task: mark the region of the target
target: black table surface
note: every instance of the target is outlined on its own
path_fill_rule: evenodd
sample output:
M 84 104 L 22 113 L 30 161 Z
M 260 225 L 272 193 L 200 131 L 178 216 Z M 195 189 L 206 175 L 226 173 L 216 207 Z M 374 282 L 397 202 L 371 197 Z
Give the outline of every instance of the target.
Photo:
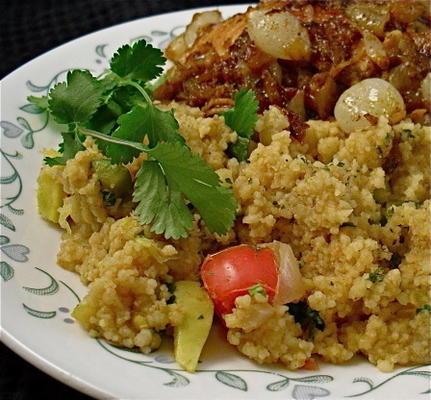
M 31 59 L 59 45 L 88 33 L 126 21 L 166 12 L 204 6 L 246 3 L 246 1 L 236 0 L 230 1 L 220 0 L 78 0 L 0 0 L 0 49 L 1 53 L 0 70 L 0 77 L 3 77 Z M 35 368 L 0 343 L 0 400 L 29 400 L 42 399 L 46 400 L 57 399 L 65 400 L 74 399 L 86 400 L 88 397 L 64 385 Z

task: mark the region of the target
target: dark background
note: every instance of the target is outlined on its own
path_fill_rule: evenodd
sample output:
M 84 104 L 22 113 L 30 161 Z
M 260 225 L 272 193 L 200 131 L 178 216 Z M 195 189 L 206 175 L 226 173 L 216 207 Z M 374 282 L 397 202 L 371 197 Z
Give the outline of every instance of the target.
M 147 16 L 184 9 L 198 7 L 245 3 L 249 3 L 254 1 L 229 0 L 90 0 L 0 0 L 0 47 L 1 51 L 0 66 L 0 76 L 3 77 L 24 63 L 53 48 L 70 40 L 91 32 L 123 22 Z
M 31 59 L 59 45 L 88 33 L 123 22 L 151 15 L 190 8 L 217 5 L 248 3 L 240 0 L 160 0 L 34 0 L 20 1 L 12 0 L 6 1 L 0 0 L 0 77 L 3 77 Z M 35 400 L 40 399 L 49 400 L 54 399 L 65 400 L 74 399 L 85 400 L 89 398 L 47 376 L 26 362 L 0 343 L 0 400 Z

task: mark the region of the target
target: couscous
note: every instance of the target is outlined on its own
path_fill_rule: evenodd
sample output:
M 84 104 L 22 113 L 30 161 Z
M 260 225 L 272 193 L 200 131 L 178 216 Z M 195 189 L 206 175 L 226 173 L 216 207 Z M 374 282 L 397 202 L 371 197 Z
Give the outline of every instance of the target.
M 228 341 L 249 357 L 259 362 L 281 362 L 290 368 L 298 368 L 315 353 L 331 363 L 342 363 L 360 352 L 382 370 L 389 371 L 397 364 L 423 363 L 429 360 L 430 338 L 430 319 L 428 311 L 416 312 L 429 302 L 430 246 L 429 238 L 430 216 L 429 194 L 431 129 L 406 121 L 391 127 L 383 117 L 375 128 L 348 134 L 341 131 L 335 122 L 311 121 L 302 145 L 291 139 L 288 120 L 278 108 L 272 107 L 261 116 L 256 125 L 256 131 L 269 133 L 272 138 L 270 145 L 259 144 L 246 164 L 225 156 L 225 149 L 237 136 L 223 124 L 223 117 L 206 118 L 199 109 L 172 103 L 186 143 L 215 170 L 224 184 L 232 187 L 240 207 L 234 228 L 222 236 L 210 234 L 196 214 L 190 237 L 174 241 L 167 241 L 152 233 L 129 214 L 131 205 L 105 207 L 100 192 L 100 183 L 91 166 L 92 161 L 103 157 L 91 138 L 85 142 L 86 150 L 79 153 L 63 167 L 44 167 L 41 173 L 51 173 L 60 182 L 67 197 L 59 211 L 61 227 L 65 230 L 58 256 L 58 265 L 78 273 L 89 288 L 79 320 L 91 336 L 104 338 L 121 346 L 138 347 L 146 353 L 160 346 L 160 332 L 181 319 L 181 312 L 175 303 L 169 304 L 169 283 L 179 280 L 197 280 L 204 255 L 224 247 L 240 243 L 255 244 L 277 240 L 290 244 L 298 260 L 306 289 L 305 301 L 324 318 L 326 327 L 322 332 L 316 331 L 313 338 L 306 338 L 300 326 L 287 311 L 287 306 L 269 304 L 263 295 L 237 297 L 233 312 L 225 316 Z M 383 167 L 394 144 L 399 142 L 401 163 L 393 173 L 386 174 Z M 380 195 L 397 199 L 389 208 L 379 202 Z M 127 167 L 134 175 L 143 159 L 137 159 Z
M 366 33 L 355 17 L 357 2 L 351 2 L 346 12 L 344 2 L 329 2 L 327 8 L 309 1 L 266 3 L 221 23 L 217 13 L 199 17 L 166 51 L 176 64 L 167 75 L 167 80 L 152 87 L 144 83 L 161 74 L 162 56 L 144 42 L 120 48 L 111 61 L 111 72 L 98 80 L 87 71 L 70 72 L 67 84 L 59 84 L 50 92 L 48 105 L 56 121 L 70 126 L 59 153 L 48 149 L 39 179 L 39 210 L 44 218 L 56 223 L 63 230 L 58 265 L 79 275 L 89 291 L 72 314 L 91 336 L 147 353 L 159 348 L 162 335 L 174 334 L 177 347 L 193 341 L 194 330 L 189 328 L 182 343 L 178 333 L 185 319 L 200 321 L 198 342 L 204 342 L 212 321 L 213 306 L 227 330 L 227 341 L 257 363 L 280 363 L 291 369 L 315 368 L 318 360 L 340 364 L 360 353 L 382 371 L 391 371 L 395 366 L 430 362 L 430 270 L 430 171 L 431 129 L 429 125 L 429 89 L 431 76 L 422 61 L 428 45 L 421 38 L 428 27 L 421 2 L 404 14 L 396 7 L 391 10 L 391 22 L 380 12 L 379 23 Z M 322 34 L 313 19 L 321 6 L 321 17 L 342 12 L 343 32 L 356 47 L 350 63 L 331 53 L 344 66 L 335 73 L 330 59 L 315 59 L 315 51 L 329 52 L 330 43 L 316 48 L 312 39 Z M 289 43 L 282 54 L 280 48 L 262 45 L 262 32 L 255 34 L 257 17 L 289 20 L 298 32 L 299 42 Z M 395 79 L 392 62 L 398 51 L 401 59 L 412 52 L 393 38 L 419 43 L 413 55 L 418 61 L 414 75 L 422 81 L 414 83 L 414 93 Z M 230 269 L 216 262 L 233 251 L 246 257 L 237 278 L 249 283 L 223 291 L 232 281 L 213 282 L 219 268 Z M 217 63 L 200 67 L 181 58 L 207 52 L 224 60 L 224 74 L 208 79 Z M 182 294 L 194 289 L 202 301 L 201 313 L 191 314 L 186 301 L 175 297 L 175 284 L 181 281 Z M 229 56 L 224 50 L 231 48 L 235 57 L 246 57 L 260 72 L 241 67 L 241 79 L 228 73 Z M 269 71 L 276 76 L 282 70 L 296 73 L 297 78 L 269 85 Z M 316 68 L 322 68 L 327 79 L 319 89 L 314 88 Z M 193 179 L 181 184 L 181 156 Z M 201 346 L 183 366 L 190 371 L 195 369 Z M 138 68 L 127 66 L 144 54 L 152 54 Z M 380 53 L 376 59 L 367 47 L 371 42 Z M 221 42 L 214 32 L 224 33 L 229 40 Z M 46 200 L 47 192 L 56 199 L 50 206 Z M 417 36 L 408 31 L 416 20 Z M 314 101 L 306 101 L 312 88 Z M 370 12 L 370 2 L 360 12 Z M 161 101 L 152 102 L 149 92 Z M 357 58 L 365 51 L 371 57 Z

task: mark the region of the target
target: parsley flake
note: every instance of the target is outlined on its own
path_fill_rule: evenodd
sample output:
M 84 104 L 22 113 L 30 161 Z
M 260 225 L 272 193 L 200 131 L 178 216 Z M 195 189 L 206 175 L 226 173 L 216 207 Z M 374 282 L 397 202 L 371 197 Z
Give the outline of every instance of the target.
M 248 292 L 250 296 L 254 296 L 259 294 L 260 295 L 266 296 L 266 292 L 264 287 L 260 284 L 257 284 L 253 286 L 248 290 Z
M 345 222 L 341 224 L 340 227 L 356 227 L 356 225 L 354 223 L 350 222 Z
M 381 270 L 382 269 L 377 268 L 377 269 L 370 273 L 368 279 L 369 280 L 373 283 L 381 282 L 384 280 L 384 276 Z
M 326 326 L 325 321 L 321 317 L 318 311 L 311 309 L 305 301 L 302 301 L 297 303 L 291 303 L 287 304 L 289 308 L 288 312 L 294 317 L 295 321 L 301 325 L 303 330 L 307 333 L 308 338 L 313 338 L 315 329 L 322 331 L 324 330 Z
M 113 192 L 105 190 L 102 190 L 101 192 L 103 201 L 104 203 L 107 207 L 111 207 L 115 205 L 116 199 L 115 195 Z
M 393 253 L 389 261 L 389 267 L 392 269 L 398 268 L 402 261 L 402 257 L 401 255 L 397 253 Z
M 428 304 L 426 304 L 421 307 L 417 309 L 416 310 L 416 314 L 421 313 L 419 312 L 427 311 L 431 313 L 431 306 Z

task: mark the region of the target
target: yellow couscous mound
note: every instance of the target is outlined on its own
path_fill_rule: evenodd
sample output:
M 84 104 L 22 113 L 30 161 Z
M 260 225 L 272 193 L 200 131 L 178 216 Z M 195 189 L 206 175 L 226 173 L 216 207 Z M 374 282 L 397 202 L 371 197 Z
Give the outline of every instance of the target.
M 280 362 L 291 368 L 299 368 L 314 354 L 331 363 L 342 363 L 360 352 L 383 371 L 390 371 L 398 364 L 424 363 L 430 361 L 430 313 L 422 308 L 430 302 L 430 167 L 431 129 L 406 121 L 391 127 L 383 117 L 373 128 L 346 134 L 334 122 L 312 120 L 301 144 L 290 136 L 288 120 L 278 108 L 272 107 L 259 118 L 255 129 L 267 145 L 259 144 L 246 163 L 227 158 L 225 150 L 238 136 L 225 125 L 221 115 L 206 119 L 199 109 L 172 103 L 180 130 L 193 152 L 198 154 L 216 171 L 224 185 L 232 188 L 239 205 L 238 217 L 233 229 L 223 236 L 210 234 L 197 214 L 189 238 L 168 241 L 140 225 L 130 214 L 132 202 L 104 206 L 99 180 L 92 167 L 92 160 L 104 158 L 90 138 L 85 142 L 86 150 L 79 153 L 63 167 L 44 167 L 43 172 L 53 175 L 62 185 L 66 198 L 59 212 L 59 224 L 64 230 L 58 261 L 62 267 L 80 274 L 82 281 L 89 286 L 89 292 L 75 311 L 75 316 L 90 334 L 127 347 L 138 347 L 146 353 L 160 345 L 159 332 L 181 320 L 181 310 L 170 302 L 169 283 L 179 279 L 198 280 L 200 265 L 205 255 L 224 246 L 242 243 L 254 244 L 279 240 L 291 246 L 299 262 L 306 290 L 303 300 L 323 318 L 326 328 L 308 337 L 287 311 L 289 307 L 271 305 L 263 295 L 238 297 L 233 312 L 225 316 L 229 342 L 258 363 Z M 142 160 L 142 156 L 127 166 L 134 177 Z

